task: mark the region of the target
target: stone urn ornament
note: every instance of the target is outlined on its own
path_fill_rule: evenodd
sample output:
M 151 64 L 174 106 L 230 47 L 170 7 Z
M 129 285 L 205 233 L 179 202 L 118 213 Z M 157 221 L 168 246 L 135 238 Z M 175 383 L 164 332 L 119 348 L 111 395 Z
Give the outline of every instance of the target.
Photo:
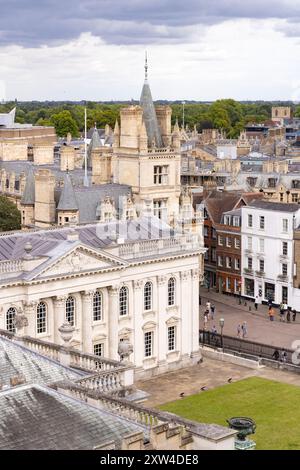
M 120 360 L 126 362 L 130 361 L 129 360 L 130 355 L 133 353 L 133 346 L 130 342 L 128 338 L 123 339 L 125 340 L 119 342 L 118 351 L 118 355 L 120 356 Z
M 75 327 L 70 324 L 69 322 L 65 321 L 58 329 L 64 342 L 64 346 L 67 347 L 69 347 L 71 339 L 72 339 L 74 331 L 75 331 Z

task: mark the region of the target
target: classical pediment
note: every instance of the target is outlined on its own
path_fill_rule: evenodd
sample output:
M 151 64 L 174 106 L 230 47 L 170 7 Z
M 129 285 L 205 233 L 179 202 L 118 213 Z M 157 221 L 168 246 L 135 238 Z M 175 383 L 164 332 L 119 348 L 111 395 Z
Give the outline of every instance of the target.
M 88 249 L 84 247 L 78 247 L 67 254 L 66 254 L 43 269 L 41 271 L 38 275 L 38 278 L 64 275 L 89 271 L 102 270 L 118 267 L 123 265 L 122 261 L 103 253 L 103 254 L 93 250 Z

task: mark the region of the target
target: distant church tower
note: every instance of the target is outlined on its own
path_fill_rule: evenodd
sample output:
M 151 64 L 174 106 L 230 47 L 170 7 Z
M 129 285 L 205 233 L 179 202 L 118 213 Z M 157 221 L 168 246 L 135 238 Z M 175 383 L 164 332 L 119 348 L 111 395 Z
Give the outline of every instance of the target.
M 140 106 L 133 105 L 120 110 L 120 122 L 115 125 L 112 164 L 112 172 L 115 183 L 132 185 L 135 202 L 140 206 L 140 211 L 144 211 L 146 200 L 148 207 L 150 199 L 152 212 L 160 218 L 172 224 L 177 217 L 179 209 L 180 185 L 180 139 L 178 126 L 174 126 L 173 134 L 171 128 L 171 117 L 172 111 L 169 106 L 160 106 L 154 107 L 151 91 L 148 80 L 148 64 L 146 55 L 145 66 L 145 77 L 140 100 Z

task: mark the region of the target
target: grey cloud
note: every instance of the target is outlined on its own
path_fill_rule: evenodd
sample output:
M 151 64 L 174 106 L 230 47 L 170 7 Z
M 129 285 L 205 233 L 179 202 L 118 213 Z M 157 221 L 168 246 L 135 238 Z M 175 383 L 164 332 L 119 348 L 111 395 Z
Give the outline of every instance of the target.
M 300 4 L 294 0 L 252 0 L 248 2 L 240 0 L 86 0 L 0 0 L 0 44 L 17 44 L 29 47 L 37 47 L 43 44 L 55 44 L 76 38 L 83 32 L 90 32 L 111 44 L 129 44 L 163 42 L 183 42 L 188 40 L 198 25 L 208 26 L 232 19 L 245 18 L 259 19 L 276 18 L 292 21 L 300 17 Z

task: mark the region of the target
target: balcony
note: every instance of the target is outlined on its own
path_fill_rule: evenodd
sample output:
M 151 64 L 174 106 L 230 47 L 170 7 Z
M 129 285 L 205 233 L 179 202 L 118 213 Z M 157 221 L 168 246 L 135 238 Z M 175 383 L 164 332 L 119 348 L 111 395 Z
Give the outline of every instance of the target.
M 255 275 L 258 277 L 265 277 L 265 272 L 261 271 L 255 271 Z
M 247 248 L 247 250 L 246 248 L 244 252 L 245 254 L 246 255 L 251 255 L 253 252 L 253 250 L 249 248 Z
M 248 268 L 244 268 L 244 274 L 251 275 L 253 275 L 253 269 Z
M 277 280 L 283 282 L 287 282 L 288 280 L 288 275 L 284 275 L 282 274 L 277 276 Z

